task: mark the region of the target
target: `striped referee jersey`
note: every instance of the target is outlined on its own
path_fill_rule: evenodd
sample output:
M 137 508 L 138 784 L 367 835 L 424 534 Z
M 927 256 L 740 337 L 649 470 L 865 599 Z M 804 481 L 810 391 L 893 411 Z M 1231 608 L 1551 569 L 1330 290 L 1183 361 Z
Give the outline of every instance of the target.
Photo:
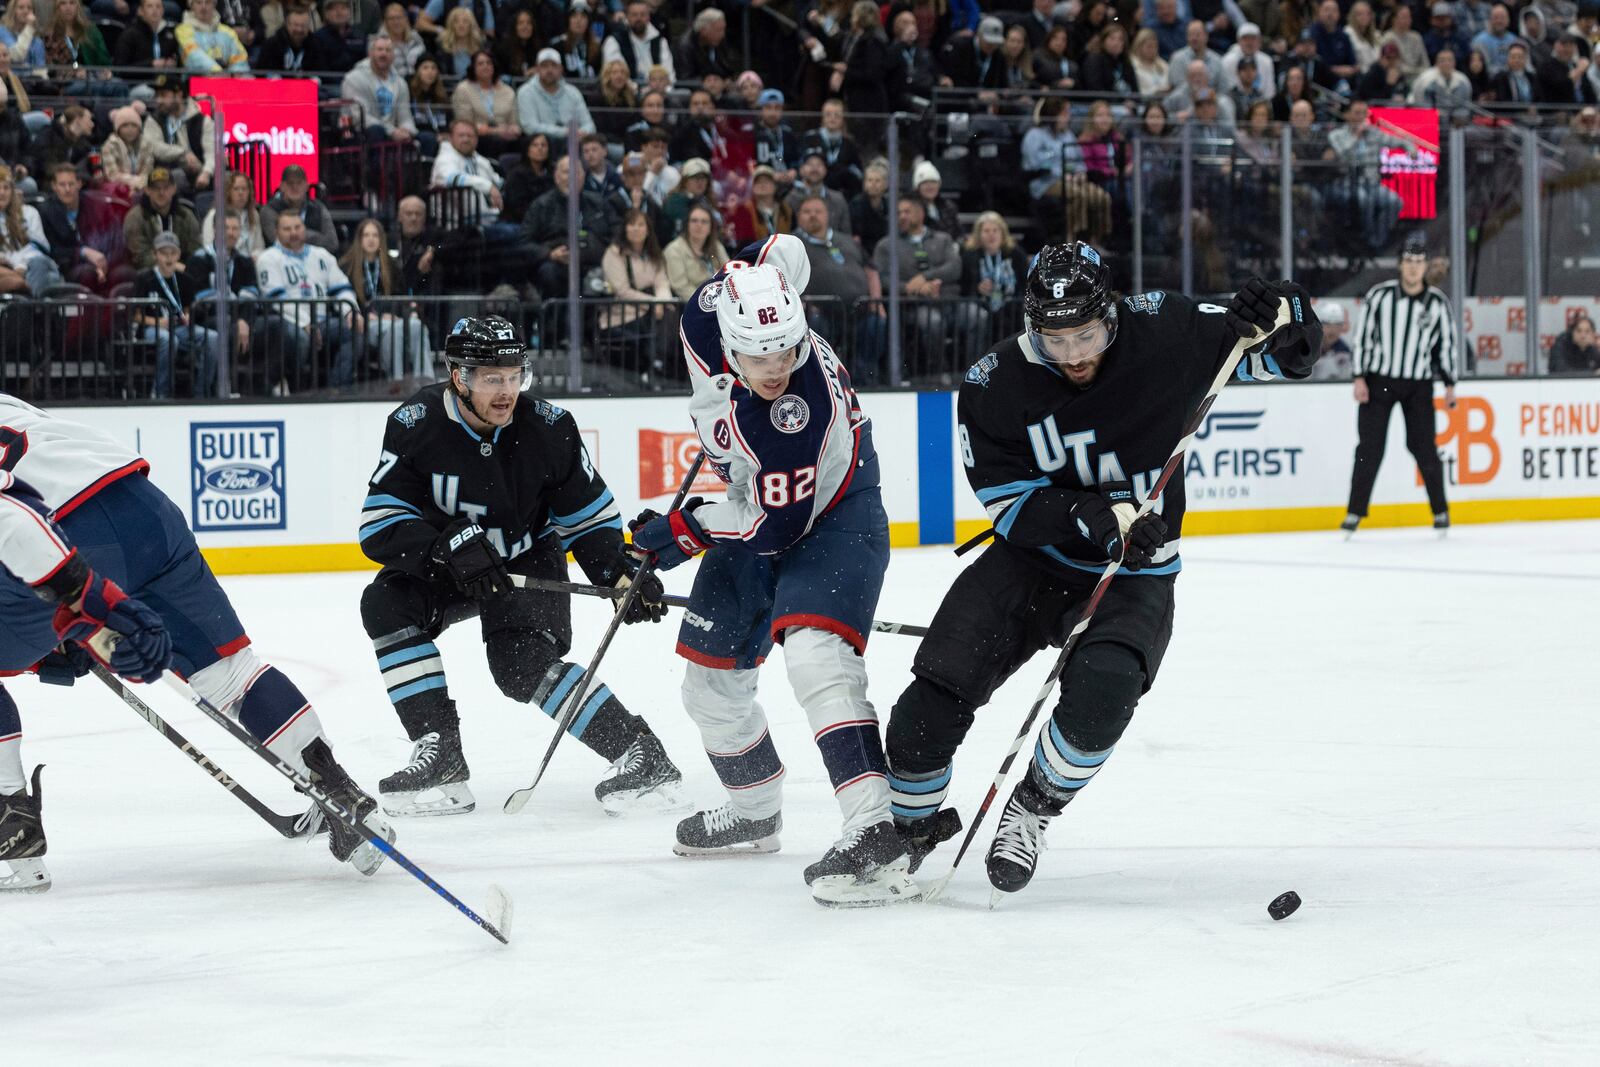
M 1397 278 L 1376 285 L 1366 294 L 1353 338 L 1352 370 L 1355 377 L 1371 374 L 1401 379 L 1420 380 L 1440 379 L 1447 385 L 1454 385 L 1459 372 L 1459 344 L 1448 300 L 1438 288 L 1426 286 L 1415 296 L 1407 296 Z

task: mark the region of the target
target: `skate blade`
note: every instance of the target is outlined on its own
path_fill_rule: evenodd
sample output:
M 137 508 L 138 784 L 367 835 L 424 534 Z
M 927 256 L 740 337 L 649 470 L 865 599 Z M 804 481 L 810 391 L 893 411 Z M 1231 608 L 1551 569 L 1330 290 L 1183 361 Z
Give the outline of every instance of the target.
M 351 854 L 346 861 L 364 876 L 370 877 L 381 867 L 387 857 L 385 853 L 370 841 L 364 840 Z M 369 815 L 366 820 L 368 828 L 380 836 L 391 845 L 396 838 L 396 832 L 386 823 Z
M 466 782 L 457 782 L 412 792 L 398 792 L 380 793 L 380 803 L 384 812 L 393 817 L 423 817 L 471 813 L 475 808 L 475 799 Z
M 637 790 L 617 790 L 598 799 L 608 817 L 625 817 L 634 815 L 679 814 L 687 812 L 693 808 L 680 779 Z
M 703 848 L 675 843 L 673 849 L 674 854 L 687 858 L 717 858 L 776 853 L 781 848 L 779 836 L 775 834 L 752 841 L 713 848 Z
M 0 879 L 0 892 L 41 893 L 48 891 L 52 883 L 52 879 L 42 860 L 36 859 L 14 859 L 0 862 L 10 863 L 12 874 Z
M 851 875 L 831 875 L 817 878 L 811 885 L 812 897 L 821 906 L 831 908 L 867 908 L 914 902 L 922 899 L 922 890 L 908 875 L 903 866 L 885 866 L 864 879 Z

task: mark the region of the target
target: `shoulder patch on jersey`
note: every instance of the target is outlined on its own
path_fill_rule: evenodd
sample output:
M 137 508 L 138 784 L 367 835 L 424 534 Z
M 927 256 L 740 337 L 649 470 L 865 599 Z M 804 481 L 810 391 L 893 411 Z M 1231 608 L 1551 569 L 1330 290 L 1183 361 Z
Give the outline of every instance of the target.
M 393 417 L 408 429 L 413 428 L 426 416 L 426 406 L 419 402 L 406 405 L 395 411 Z
M 985 388 L 989 385 L 990 375 L 998 365 L 998 358 L 995 352 L 989 352 L 973 365 L 967 372 L 964 380 Z
M 712 460 L 709 464 L 714 474 L 725 484 L 731 484 L 732 482 L 729 465 L 718 461 Z
M 713 426 L 712 437 L 718 447 L 726 450 L 731 447 L 731 431 L 727 419 L 718 419 Z
M 543 399 L 537 399 L 532 402 L 534 411 L 548 423 L 553 425 L 566 413 L 564 409 Z
M 711 281 L 701 288 L 697 301 L 700 310 L 710 313 L 715 311 L 717 297 L 720 293 L 723 283 L 719 281 Z
M 809 407 L 802 398 L 794 394 L 785 394 L 773 403 L 771 410 L 771 421 L 775 428 L 784 433 L 797 433 L 807 425 L 810 416 Z
M 1159 290 L 1125 297 L 1125 302 L 1131 311 L 1152 314 L 1158 313 L 1164 300 L 1165 294 Z

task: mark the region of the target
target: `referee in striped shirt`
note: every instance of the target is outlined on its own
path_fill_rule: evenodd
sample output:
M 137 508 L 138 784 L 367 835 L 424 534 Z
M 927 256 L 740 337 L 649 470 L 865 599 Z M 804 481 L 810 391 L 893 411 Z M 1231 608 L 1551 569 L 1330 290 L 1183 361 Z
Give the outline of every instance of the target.
M 1398 278 L 1375 285 L 1366 295 L 1353 339 L 1354 398 L 1358 404 L 1358 436 L 1347 514 L 1340 527 L 1351 535 L 1366 515 L 1377 472 L 1382 460 L 1392 408 L 1398 404 L 1405 422 L 1407 447 L 1422 474 L 1436 530 L 1448 529 L 1449 517 L 1442 464 L 1435 448 L 1433 379 L 1444 381 L 1446 402 L 1454 408 L 1458 357 L 1458 341 L 1448 300 L 1441 291 L 1424 283 L 1428 259 L 1425 237 L 1419 232 L 1407 236 L 1400 259 Z

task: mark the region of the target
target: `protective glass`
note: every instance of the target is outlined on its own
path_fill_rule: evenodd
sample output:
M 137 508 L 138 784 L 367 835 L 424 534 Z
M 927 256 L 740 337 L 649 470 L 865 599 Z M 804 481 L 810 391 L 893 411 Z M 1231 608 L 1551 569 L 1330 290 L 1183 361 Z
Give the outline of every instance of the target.
M 461 367 L 463 381 L 468 389 L 484 389 L 495 393 L 508 388 L 518 392 L 525 392 L 530 389 L 533 381 L 532 359 L 526 357 L 519 367 Z
M 748 354 L 730 353 L 730 362 L 742 377 L 765 377 L 776 374 L 787 373 L 793 369 L 797 361 L 798 347 L 792 347 L 782 352 L 762 354 Z
M 1043 359 L 1059 365 L 1078 365 L 1100 354 L 1110 347 L 1116 335 L 1117 320 L 1114 314 L 1088 324 L 1059 330 L 1045 334 L 1030 328 L 1029 339 L 1036 353 Z

